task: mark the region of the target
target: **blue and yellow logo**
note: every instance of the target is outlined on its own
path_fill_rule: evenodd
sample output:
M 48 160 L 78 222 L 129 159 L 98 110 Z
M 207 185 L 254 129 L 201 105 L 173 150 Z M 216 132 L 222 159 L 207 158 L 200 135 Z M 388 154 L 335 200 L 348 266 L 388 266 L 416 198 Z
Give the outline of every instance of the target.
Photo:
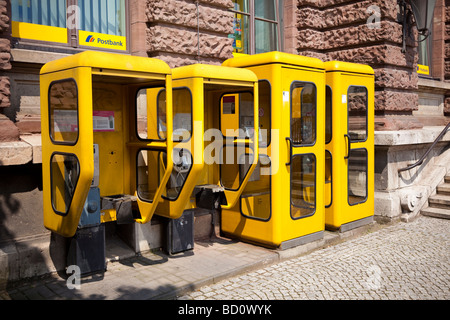
M 101 48 L 118 50 L 125 51 L 127 50 L 126 41 L 126 37 L 99 33 L 91 32 L 87 31 L 79 30 L 79 44 L 85 46 Z
M 416 70 L 418 74 L 430 75 L 430 71 L 428 66 L 418 64 Z

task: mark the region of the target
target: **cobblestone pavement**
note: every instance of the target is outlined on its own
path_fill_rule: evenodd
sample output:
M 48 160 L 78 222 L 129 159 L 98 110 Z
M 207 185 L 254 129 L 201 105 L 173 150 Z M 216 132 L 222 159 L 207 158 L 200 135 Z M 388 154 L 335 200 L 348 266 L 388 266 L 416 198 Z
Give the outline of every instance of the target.
M 180 304 L 184 300 L 242 300 L 246 299 L 261 300 L 324 299 L 328 300 L 347 299 L 410 299 L 450 300 L 450 278 L 449 257 L 450 221 L 425 217 L 420 217 L 413 222 L 407 223 L 400 222 L 389 226 L 362 227 L 341 235 L 330 232 L 321 240 L 283 251 L 271 250 L 237 241 L 221 238 L 212 241 L 196 242 L 194 251 L 167 257 L 163 252 L 151 253 L 108 264 L 108 271 L 98 277 L 82 278 L 79 289 L 70 289 L 65 278 L 55 275 L 39 279 L 26 280 L 0 293 L 0 300 L 64 300 L 68 299 L 83 300 L 105 300 L 128 299 L 144 300 L 177 299 Z
M 410 223 L 399 223 L 339 244 L 315 251 L 309 254 L 291 259 L 239 276 L 227 279 L 205 287 L 177 298 L 181 300 L 223 299 L 255 299 L 285 300 L 298 299 L 397 299 L 418 299 L 446 300 L 450 299 L 450 270 L 449 257 L 450 221 L 425 217 L 421 217 Z

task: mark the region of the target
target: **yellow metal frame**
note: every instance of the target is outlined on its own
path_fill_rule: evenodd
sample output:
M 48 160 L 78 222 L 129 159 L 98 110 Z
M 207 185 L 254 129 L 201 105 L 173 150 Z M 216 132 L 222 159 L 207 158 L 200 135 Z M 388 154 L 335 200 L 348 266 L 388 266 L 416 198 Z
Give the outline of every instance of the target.
M 267 148 L 260 147 L 258 154 L 271 157 L 272 172 L 270 186 L 271 204 L 271 213 L 263 219 L 242 215 L 239 203 L 229 210 L 222 210 L 222 231 L 227 235 L 271 247 L 279 247 L 291 240 L 295 240 L 307 235 L 316 234 L 321 235 L 324 228 L 324 189 L 322 181 L 324 181 L 324 159 L 323 155 L 325 151 L 324 142 L 325 98 L 325 74 L 323 62 L 317 59 L 278 52 L 272 52 L 248 56 L 241 56 L 227 60 L 222 65 L 233 67 L 245 68 L 254 72 L 260 80 L 269 80 L 271 89 L 271 143 Z M 317 90 L 316 97 L 317 116 L 316 125 L 316 140 L 314 145 L 304 146 L 292 146 L 292 154 L 290 154 L 290 146 L 286 139 L 290 134 L 291 84 L 295 81 L 300 81 L 314 83 Z M 313 215 L 293 219 L 290 214 L 291 208 L 290 192 L 291 180 L 291 166 L 285 164 L 290 162 L 291 157 L 305 154 L 314 154 L 316 159 L 315 210 Z M 244 192 L 254 192 L 247 188 Z M 306 193 L 310 192 L 305 188 Z
M 80 218 L 82 208 L 88 193 L 94 172 L 92 147 L 93 145 L 93 136 L 84 132 L 92 132 L 92 121 L 84 121 L 92 117 L 92 103 L 87 100 L 92 96 L 90 83 L 91 75 L 87 68 L 81 68 L 77 69 L 67 70 L 53 73 L 52 76 L 41 76 L 41 116 L 42 150 L 43 160 L 42 164 L 43 178 L 43 186 L 44 200 L 43 204 L 44 216 L 44 223 L 45 227 L 64 236 L 70 237 L 74 234 Z M 72 146 L 64 145 L 57 145 L 53 144 L 49 136 L 48 101 L 48 93 L 50 84 L 54 81 L 62 80 L 63 79 L 74 79 L 77 84 L 79 101 L 86 101 L 87 103 L 84 108 L 78 108 L 78 137 L 76 145 Z M 73 196 L 72 203 L 66 216 L 56 214 L 53 209 L 51 196 L 50 161 L 51 157 L 55 152 L 59 153 L 75 155 L 78 159 L 81 170 L 78 179 L 77 187 Z M 82 82 L 77 80 L 82 78 L 86 80 Z M 91 147 L 88 149 L 83 147 L 87 145 Z
M 42 67 L 40 74 L 41 88 L 41 98 L 43 173 L 44 227 L 66 237 L 70 237 L 75 234 L 85 200 L 89 191 L 94 172 L 93 157 L 93 143 L 100 144 L 100 184 L 101 196 L 109 195 L 110 192 L 136 195 L 141 218 L 135 221 L 145 223 L 150 220 L 162 198 L 163 191 L 173 167 L 172 155 L 173 143 L 171 139 L 160 141 L 140 140 L 136 135 L 136 110 L 129 107 L 136 105 L 135 95 L 138 89 L 157 84 L 166 88 L 166 114 L 168 119 L 172 119 L 172 81 L 170 68 L 163 61 L 156 59 L 137 57 L 101 52 L 85 52 L 48 63 Z M 53 143 L 49 133 L 49 88 L 52 82 L 70 78 L 76 82 L 78 93 L 78 140 L 72 145 Z M 79 161 L 80 171 L 78 181 L 68 213 L 64 216 L 53 211 L 51 196 L 50 165 L 51 155 L 56 152 L 75 155 Z M 136 191 L 136 156 L 140 149 L 162 150 L 167 152 L 167 166 L 158 189 L 151 202 L 140 199 Z M 93 110 L 102 110 L 102 102 L 114 109 L 117 126 L 115 130 L 104 135 L 100 132 L 93 132 Z M 115 214 L 108 211 L 102 221 L 115 220 Z M 109 94 L 115 94 L 114 98 L 94 94 L 104 92 L 109 86 Z M 172 121 L 167 122 L 167 136 L 172 137 Z M 114 172 L 118 167 L 123 169 L 118 173 Z
M 332 168 L 326 168 L 331 174 L 331 184 L 326 191 L 329 198 L 331 197 L 331 205 L 326 208 L 325 222 L 328 229 L 337 229 L 346 224 L 374 215 L 374 72 L 372 68 L 366 65 L 342 62 L 332 61 L 325 62 L 326 74 L 326 81 L 332 92 L 332 132 L 331 141 L 326 145 L 326 149 L 331 153 Z M 367 88 L 367 137 L 365 141 L 348 143 L 348 133 L 348 89 L 352 86 L 359 86 Z M 348 166 L 349 144 L 351 149 L 367 149 L 367 199 L 362 203 L 350 205 L 348 199 Z
M 193 155 L 194 163 L 199 164 L 196 171 L 197 185 L 202 184 L 212 184 L 221 185 L 219 169 L 219 165 L 204 165 L 205 160 L 204 157 L 205 145 L 203 133 L 207 130 L 215 128 L 219 130 L 218 116 L 210 107 L 212 104 L 212 95 L 218 95 L 232 91 L 240 92 L 244 90 L 251 90 L 253 94 L 254 118 L 255 131 L 254 136 L 258 137 L 258 86 L 256 76 L 250 71 L 211 65 L 196 64 L 172 69 L 174 89 L 182 87 L 189 88 L 192 94 L 193 122 L 194 133 L 191 139 L 192 144 L 187 146 Z M 233 190 L 225 189 L 225 194 L 228 204 L 221 207 L 225 208 L 229 208 L 235 205 L 257 164 L 257 158 L 254 158 L 252 163 L 246 176 L 237 190 Z M 253 145 L 253 149 L 257 154 L 258 146 L 258 139 L 250 139 L 246 141 L 240 141 L 236 138 L 233 143 L 242 143 L 248 145 Z M 191 204 L 192 208 L 196 204 Z

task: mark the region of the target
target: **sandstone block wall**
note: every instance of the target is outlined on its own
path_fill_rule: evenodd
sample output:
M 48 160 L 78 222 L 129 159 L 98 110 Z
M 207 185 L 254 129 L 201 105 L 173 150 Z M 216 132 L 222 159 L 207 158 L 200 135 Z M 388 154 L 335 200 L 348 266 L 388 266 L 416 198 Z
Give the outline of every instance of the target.
M 197 10 L 197 1 L 191 0 L 148 0 L 145 7 L 146 35 L 146 51 L 148 56 L 159 58 L 167 62 L 171 67 L 175 67 L 199 62 L 203 63 L 220 64 L 226 59 L 232 57 L 232 44 L 233 40 L 228 38 L 228 34 L 233 33 L 233 13 L 227 10 L 233 6 L 232 0 L 199 0 Z
M 417 110 L 418 106 L 418 77 L 415 71 L 418 59 L 418 55 L 414 38 L 417 39 L 417 34 L 408 34 L 406 52 L 402 52 L 402 25 L 397 22 L 397 8 L 396 1 L 374 0 L 353 1 L 349 0 L 298 0 L 297 28 L 298 28 L 297 46 L 299 54 L 316 57 L 325 61 L 336 60 L 367 64 L 374 68 L 376 81 L 375 88 L 376 130 L 393 130 L 418 128 L 422 125 L 407 115 L 412 115 L 412 111 Z
M 450 82 L 450 0 L 445 0 L 445 48 L 444 73 L 444 77 L 446 82 Z M 450 95 L 445 97 L 445 101 L 444 108 L 444 112 L 446 115 L 450 115 Z
M 445 80 L 450 83 L 450 0 L 445 0 L 445 72 L 444 70 Z
M 9 70 L 11 69 L 10 56 L 10 41 L 8 35 L 9 31 L 9 27 L 8 4 L 6 0 L 0 0 L 0 72 L 1 70 L 0 79 L 0 109 L 5 108 L 10 106 L 10 86 L 8 77 L 3 76 L 3 71 Z
M 9 77 L 4 75 L 4 72 L 11 70 L 11 55 L 10 34 L 9 1 L 4 0 L 0 0 L 0 142 L 7 142 L 19 140 L 19 130 L 11 120 L 4 115 L 4 109 L 11 106 L 11 102 L 10 81 Z

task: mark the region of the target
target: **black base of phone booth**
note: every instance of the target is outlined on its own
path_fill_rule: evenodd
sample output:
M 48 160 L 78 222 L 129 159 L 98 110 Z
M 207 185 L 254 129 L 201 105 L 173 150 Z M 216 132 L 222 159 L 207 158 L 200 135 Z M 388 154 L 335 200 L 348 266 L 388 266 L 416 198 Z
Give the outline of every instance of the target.
M 194 248 L 194 211 L 185 211 L 180 218 L 176 219 L 167 219 L 166 236 L 165 250 L 169 255 L 187 251 Z
M 105 247 L 105 224 L 88 227 L 78 229 L 75 235 L 71 240 L 68 252 L 67 263 L 68 266 L 75 265 L 79 267 L 81 275 L 85 275 L 103 272 L 106 270 Z

